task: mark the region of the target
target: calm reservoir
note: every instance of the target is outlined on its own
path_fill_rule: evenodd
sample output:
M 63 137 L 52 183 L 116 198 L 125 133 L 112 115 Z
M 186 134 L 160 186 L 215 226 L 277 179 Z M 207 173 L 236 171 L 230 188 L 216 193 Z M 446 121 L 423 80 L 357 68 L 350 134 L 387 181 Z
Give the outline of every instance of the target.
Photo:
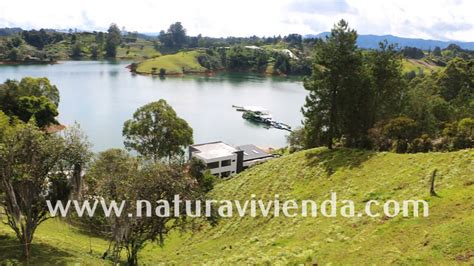
M 162 98 L 166 100 L 182 118 L 186 119 L 194 131 L 194 142 L 198 143 L 221 140 L 232 145 L 253 144 L 265 147 L 281 147 L 287 144 L 285 137 L 290 132 L 273 128 L 267 129 L 244 120 L 241 112 L 236 112 L 232 105 L 245 106 L 260 106 L 270 111 L 275 120 L 289 124 L 294 128 L 300 125 L 302 117 L 300 109 L 307 94 L 300 79 L 277 77 L 266 77 L 248 74 L 219 74 L 210 77 L 198 76 L 170 77 L 163 79 L 156 77 L 133 75 L 125 68 L 128 62 L 113 63 L 104 61 L 69 61 L 51 65 L 0 66 L 0 83 L 10 78 L 19 80 L 24 76 L 47 77 L 59 88 L 61 99 L 59 109 L 59 122 L 69 125 L 77 121 L 88 136 L 93 145 L 94 152 L 114 147 L 123 147 L 122 128 L 123 122 L 132 117 L 133 112 L 142 105 Z

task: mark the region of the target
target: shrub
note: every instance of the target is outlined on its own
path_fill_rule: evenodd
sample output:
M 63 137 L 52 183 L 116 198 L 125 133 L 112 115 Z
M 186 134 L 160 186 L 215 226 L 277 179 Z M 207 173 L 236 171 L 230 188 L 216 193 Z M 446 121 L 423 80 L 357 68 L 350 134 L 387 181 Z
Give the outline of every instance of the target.
M 428 152 L 432 150 L 433 148 L 432 140 L 431 140 L 427 134 L 423 134 L 421 137 L 414 139 L 410 146 L 410 147 L 409 151 L 414 153 L 421 152 Z

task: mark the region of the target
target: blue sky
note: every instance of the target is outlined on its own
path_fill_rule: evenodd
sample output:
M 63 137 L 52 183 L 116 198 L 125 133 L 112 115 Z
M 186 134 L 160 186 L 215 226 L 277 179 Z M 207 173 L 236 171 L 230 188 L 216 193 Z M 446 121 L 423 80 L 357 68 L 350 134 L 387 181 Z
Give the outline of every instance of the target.
M 335 22 L 342 18 L 348 20 L 351 26 L 357 29 L 360 34 L 391 34 L 399 36 L 448 40 L 474 41 L 474 1 L 464 0 L 398 0 L 394 1 L 344 0 L 251 0 L 228 1 L 224 0 L 196 0 L 192 1 L 176 0 L 83 0 L 79 1 L 59 0 L 1 0 L 0 5 L 0 27 L 45 28 L 65 29 L 70 28 L 93 30 L 104 30 L 113 22 L 130 30 L 145 32 L 157 32 L 175 21 L 181 21 L 187 29 L 190 35 L 202 34 L 208 36 L 248 36 L 252 35 L 265 36 L 293 33 L 313 34 L 329 30 Z

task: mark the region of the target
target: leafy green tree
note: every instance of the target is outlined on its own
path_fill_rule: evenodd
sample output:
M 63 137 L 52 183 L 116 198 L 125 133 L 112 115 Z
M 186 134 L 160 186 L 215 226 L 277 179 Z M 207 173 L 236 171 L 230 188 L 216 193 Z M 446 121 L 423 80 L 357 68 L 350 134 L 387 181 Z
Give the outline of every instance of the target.
M 82 44 L 79 42 L 77 42 L 72 45 L 71 53 L 71 57 L 74 58 L 79 58 L 83 55 L 82 48 Z
M 132 157 L 123 150 L 113 149 L 101 153 L 91 166 L 88 179 L 92 182 L 89 186 L 92 190 L 93 194 L 98 196 L 108 203 L 113 200 L 125 201 L 124 213 L 137 214 L 137 200 L 145 200 L 155 203 L 166 201 L 169 203 L 169 214 L 155 215 L 151 217 L 139 217 L 124 215 L 119 217 L 111 216 L 107 221 L 111 230 L 112 250 L 108 250 L 105 254 L 110 254 L 116 263 L 119 262 L 121 250 L 125 249 L 127 256 L 128 265 L 138 265 L 138 252 L 149 242 L 156 241 L 162 246 L 168 233 L 175 229 L 187 230 L 189 222 L 186 216 L 185 208 L 175 209 L 173 202 L 175 195 L 179 195 L 181 199 L 193 200 L 202 199 L 203 195 L 202 191 L 193 178 L 189 177 L 188 168 L 182 165 L 166 165 L 158 163 L 148 163 Z M 140 209 L 142 215 L 146 215 L 146 208 Z M 150 211 L 155 210 L 155 206 L 150 206 Z
M 59 92 L 56 86 L 52 85 L 47 78 L 37 78 L 25 77 L 20 82 L 12 80 L 8 80 L 4 83 L 0 85 L 0 103 L 5 114 L 11 117 L 17 117 L 27 123 L 33 117 L 41 128 L 48 125 L 57 123 L 55 118 L 58 114 L 57 110 L 59 102 Z
M 91 58 L 93 59 L 97 59 L 99 56 L 101 52 L 100 47 L 99 49 L 99 45 L 94 43 L 95 44 L 91 44 L 90 48 L 91 54 Z
M 304 149 L 305 145 L 305 129 L 303 126 L 292 131 L 286 138 L 290 151 L 290 153 Z
M 403 47 L 402 53 L 406 58 L 419 59 L 423 58 L 425 56 L 423 50 L 420 49 L 415 47 L 405 47 L 404 49 Z
M 458 131 L 463 133 L 472 138 L 474 138 L 474 118 L 465 118 L 458 122 Z
M 48 98 L 57 108 L 60 100 L 59 91 L 55 85 L 51 84 L 48 78 L 39 78 L 25 77 L 20 81 L 19 85 L 19 89 L 18 96 L 34 96 L 39 97 L 44 96 Z
M 119 28 L 116 24 L 111 24 L 108 30 L 105 47 L 106 52 L 106 56 L 110 58 L 114 58 L 116 57 L 117 49 L 118 46 L 121 42 L 121 32 Z
M 432 54 L 437 57 L 438 57 L 442 56 L 440 47 L 438 46 L 436 46 L 432 52 Z
M 206 193 L 212 190 L 214 186 L 215 181 L 215 177 L 211 174 L 209 170 L 205 170 L 207 169 L 207 164 L 198 158 L 192 157 L 189 163 L 189 172 L 191 176 L 195 178 L 204 193 Z
M 371 102 L 371 125 L 375 124 L 378 121 L 389 119 L 400 114 L 402 110 L 402 107 L 405 102 L 406 88 L 403 77 L 401 59 L 395 46 L 387 43 L 387 41 L 379 43 L 379 49 L 370 51 L 367 60 L 367 66 L 371 81 L 372 92 L 370 96 Z
M 385 136 L 392 140 L 396 141 L 395 145 L 395 150 L 400 153 L 406 152 L 408 148 L 408 144 L 415 139 L 418 133 L 417 123 L 412 119 L 405 117 L 398 117 L 389 121 L 384 127 L 383 132 Z
M 311 77 L 305 80 L 304 87 L 309 91 L 303 111 L 305 117 L 306 137 L 307 143 L 310 147 L 325 144 L 329 148 L 333 148 L 333 139 L 345 136 L 348 146 L 364 146 L 368 129 L 370 125 L 368 117 L 370 113 L 366 102 L 370 92 L 366 83 L 362 61 L 362 56 L 356 45 L 357 35 L 356 30 L 350 29 L 346 21 L 342 20 L 331 30 L 331 33 L 324 42 L 319 42 L 315 47 L 313 67 L 313 73 Z
M 446 101 L 450 101 L 456 98 L 464 92 L 466 94 L 473 94 L 474 82 L 474 67 L 471 62 L 466 61 L 460 58 L 456 58 L 450 61 L 439 77 L 440 93 Z
M 56 107 L 49 99 L 44 96 L 39 97 L 31 96 L 24 96 L 19 98 L 19 107 L 21 111 L 18 117 L 23 121 L 29 121 L 33 118 L 36 122 L 38 126 L 42 128 L 48 125 L 53 123 L 57 123 L 55 117 L 59 114 Z
M 69 142 L 59 135 L 49 135 L 31 123 L 26 124 L 19 122 L 2 134 L 0 141 L 0 187 L 4 194 L 0 201 L 0 205 L 6 214 L 7 224 L 15 233 L 22 246 L 24 256 L 28 258 L 31 244 L 35 233 L 38 226 L 50 217 L 46 201 L 50 200 L 54 203 L 59 200 L 68 200 L 72 186 L 68 174 L 74 170 L 74 163 L 70 162 L 71 152 L 77 151 L 71 147 L 82 141 L 80 138 L 75 138 L 73 142 Z
M 11 61 L 21 61 L 22 59 L 20 50 L 17 48 L 12 48 L 8 54 L 8 59 Z
M 10 122 L 10 120 L 8 116 L 6 115 L 0 110 L 0 139 L 4 137 L 2 136 L 7 132 L 5 131 L 9 128 Z
M 128 120 L 124 123 L 123 132 L 125 139 L 124 143 L 126 148 L 134 150 L 144 157 L 157 161 L 165 158 L 169 160 L 184 153 L 184 148 L 193 143 L 193 131 L 186 121 L 178 117 L 176 113 L 173 109 L 165 100 L 162 99 L 156 102 L 153 102 L 139 108 L 133 115 L 133 119 Z
M 289 57 L 285 54 L 281 53 L 275 53 L 274 56 L 275 60 L 274 65 L 274 70 L 277 72 L 285 74 L 289 73 L 291 69 Z
M 181 48 L 185 45 L 186 41 L 186 31 L 182 25 L 180 21 L 170 25 L 169 30 L 168 28 L 167 32 L 170 36 L 173 44 L 175 48 Z

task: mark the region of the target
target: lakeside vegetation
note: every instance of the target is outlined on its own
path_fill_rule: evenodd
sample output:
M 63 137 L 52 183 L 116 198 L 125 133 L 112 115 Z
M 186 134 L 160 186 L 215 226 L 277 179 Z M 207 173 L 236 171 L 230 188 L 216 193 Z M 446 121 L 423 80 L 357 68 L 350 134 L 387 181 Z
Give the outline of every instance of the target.
M 130 66 L 131 70 L 141 74 L 162 75 L 174 75 L 188 73 L 210 73 L 214 71 L 244 71 L 270 75 L 311 75 L 311 59 L 314 46 L 326 37 L 305 37 L 296 33 L 285 36 L 259 37 L 255 36 L 243 38 L 239 37 L 213 38 L 200 35 L 196 36 L 188 36 L 184 27 L 179 21 L 171 25 L 166 31 L 162 30 L 157 37 L 119 29 L 114 23 L 110 26 L 107 32 L 98 32 L 76 31 L 71 29 L 67 32 L 44 29 L 38 30 L 4 29 L 0 38 L 0 62 L 4 64 L 14 64 L 53 63 L 59 60 L 88 60 L 121 59 L 136 61 Z M 398 47 L 397 51 L 403 58 L 403 71 L 407 76 L 411 77 L 429 74 L 443 68 L 452 58 L 459 57 L 468 60 L 474 56 L 474 52 L 463 49 L 456 44 L 452 44 L 443 49 L 434 46 L 433 50 L 424 51 L 415 47 Z M 177 59 L 184 54 L 185 58 Z M 369 51 L 374 49 L 364 49 Z

